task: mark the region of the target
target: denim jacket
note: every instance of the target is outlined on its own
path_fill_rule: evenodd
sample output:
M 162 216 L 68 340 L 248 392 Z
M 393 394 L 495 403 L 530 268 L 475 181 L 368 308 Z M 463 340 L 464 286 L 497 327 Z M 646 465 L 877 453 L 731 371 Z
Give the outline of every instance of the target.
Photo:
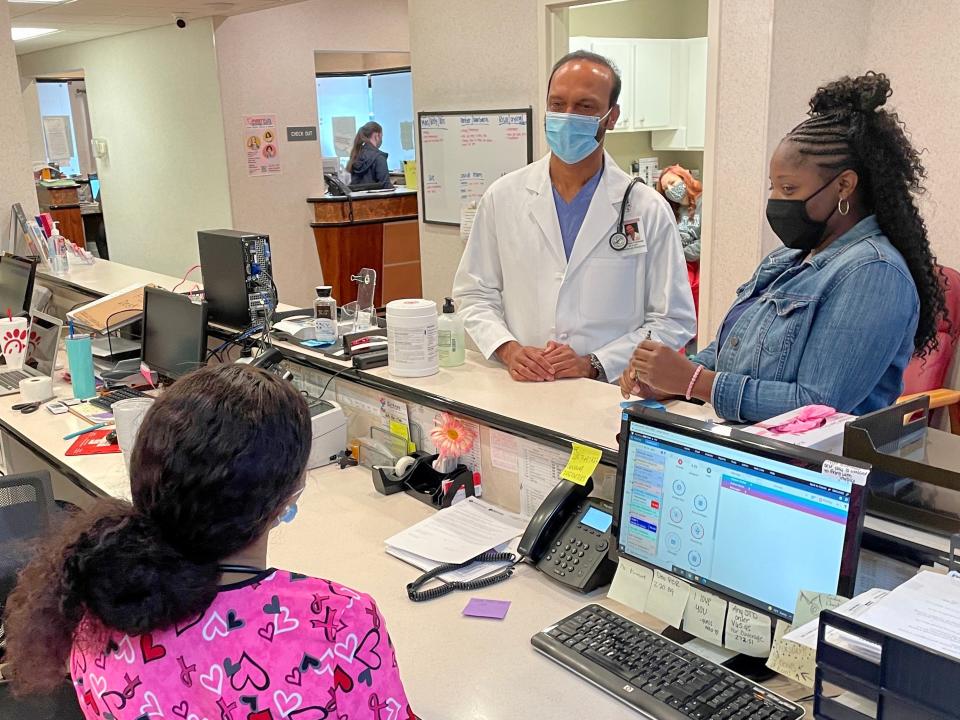
M 720 416 L 733 421 L 758 422 L 808 404 L 825 404 L 845 413 L 862 414 L 893 404 L 902 391 L 904 370 L 914 352 L 914 339 L 919 317 L 919 297 L 905 260 L 882 233 L 875 216 L 870 215 L 807 262 L 801 262 L 803 251 L 779 248 L 764 259 L 751 279 L 737 290 L 737 302 L 752 297 L 758 298 L 732 326 L 718 355 L 717 339 L 692 359 L 718 373 L 712 391 L 712 403 Z

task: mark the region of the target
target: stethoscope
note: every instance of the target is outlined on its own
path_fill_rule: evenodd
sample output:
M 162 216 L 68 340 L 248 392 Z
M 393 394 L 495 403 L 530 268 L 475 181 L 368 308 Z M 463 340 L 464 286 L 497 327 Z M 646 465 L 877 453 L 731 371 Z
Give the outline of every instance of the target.
M 615 251 L 619 252 L 624 250 L 628 244 L 628 238 L 625 231 L 625 218 L 626 208 L 633 188 L 639 183 L 644 181 L 640 178 L 635 176 L 630 182 L 624 194 L 621 204 L 618 221 L 617 230 L 610 236 L 609 241 L 610 247 Z

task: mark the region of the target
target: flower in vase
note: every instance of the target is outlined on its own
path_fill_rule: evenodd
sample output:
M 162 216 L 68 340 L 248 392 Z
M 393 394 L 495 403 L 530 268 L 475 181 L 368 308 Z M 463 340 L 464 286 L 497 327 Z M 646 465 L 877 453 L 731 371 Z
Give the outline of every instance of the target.
M 471 429 L 460 419 L 448 413 L 441 414 L 429 436 L 436 447 L 439 455 L 444 458 L 458 458 L 469 453 L 473 448 L 476 438 L 475 432 Z

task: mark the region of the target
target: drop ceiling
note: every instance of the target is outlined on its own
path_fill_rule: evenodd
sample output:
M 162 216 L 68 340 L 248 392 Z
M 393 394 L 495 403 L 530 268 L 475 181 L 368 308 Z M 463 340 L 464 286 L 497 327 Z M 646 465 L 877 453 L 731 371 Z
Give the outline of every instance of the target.
M 230 16 L 293 3 L 302 0 L 177 0 L 173 2 L 161 0 L 75 0 L 52 4 L 9 1 L 11 23 L 14 27 L 57 28 L 59 32 L 28 40 L 17 42 L 15 46 L 18 55 L 168 24 L 173 25 L 175 16 L 183 16 L 187 21 L 213 16 Z

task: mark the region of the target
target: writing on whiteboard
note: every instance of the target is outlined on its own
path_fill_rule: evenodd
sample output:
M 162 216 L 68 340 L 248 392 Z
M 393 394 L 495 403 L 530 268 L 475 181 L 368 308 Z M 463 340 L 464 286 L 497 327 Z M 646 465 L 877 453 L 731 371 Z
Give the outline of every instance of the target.
M 429 194 L 440 194 L 442 191 L 442 185 L 439 179 L 436 175 L 431 174 L 427 176 L 425 184 L 425 191 Z
M 526 116 L 523 114 L 501 114 L 498 119 L 498 123 L 500 126 L 509 125 L 526 126 Z
M 473 115 L 469 116 L 460 116 L 460 123 L 461 127 L 473 125 L 477 125 L 486 126 L 490 125 L 490 117 L 481 115 Z
M 465 171 L 460 174 L 459 185 L 460 183 L 460 198 L 467 201 L 479 199 L 483 194 L 488 186 L 483 172 L 475 171 Z
M 447 118 L 443 116 L 425 116 L 421 118 L 421 128 L 426 129 L 431 128 L 435 129 L 446 130 L 446 126 Z

